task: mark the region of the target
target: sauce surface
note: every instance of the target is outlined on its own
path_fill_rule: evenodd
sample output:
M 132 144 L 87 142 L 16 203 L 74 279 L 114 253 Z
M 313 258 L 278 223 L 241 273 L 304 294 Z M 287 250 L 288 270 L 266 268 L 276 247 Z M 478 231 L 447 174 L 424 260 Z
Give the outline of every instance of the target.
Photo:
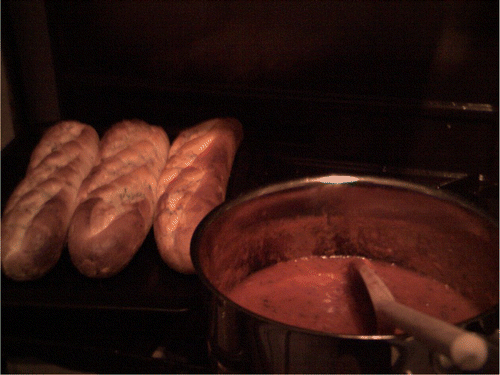
M 337 334 L 345 334 L 364 335 L 377 333 L 376 320 L 368 293 L 361 279 L 349 266 L 355 257 L 322 257 L 312 256 L 279 263 L 259 271 L 249 276 L 229 292 L 228 297 L 238 304 L 260 315 L 280 322 L 298 327 Z M 370 260 L 371 266 L 388 287 L 397 301 L 427 314 L 452 323 L 457 323 L 481 313 L 480 308 L 447 285 L 388 263 Z

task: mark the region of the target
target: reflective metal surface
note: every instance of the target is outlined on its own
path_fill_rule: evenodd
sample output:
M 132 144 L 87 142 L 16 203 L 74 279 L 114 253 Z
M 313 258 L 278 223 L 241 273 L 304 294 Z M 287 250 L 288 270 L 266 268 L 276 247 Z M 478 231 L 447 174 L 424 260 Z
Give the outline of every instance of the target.
M 409 343 L 405 337 L 332 335 L 295 328 L 258 316 L 226 299 L 225 293 L 251 273 L 280 261 L 311 255 L 357 255 L 391 262 L 448 284 L 487 310 L 498 304 L 498 228 L 497 223 L 469 204 L 439 190 L 396 180 L 367 177 L 331 175 L 286 182 L 259 189 L 225 204 L 209 214 L 196 230 L 192 244 L 192 257 L 201 280 L 212 294 L 211 330 L 209 340 L 212 357 L 224 368 L 234 371 L 271 372 L 331 372 L 338 373 L 412 371 L 436 371 L 429 354 L 424 347 Z

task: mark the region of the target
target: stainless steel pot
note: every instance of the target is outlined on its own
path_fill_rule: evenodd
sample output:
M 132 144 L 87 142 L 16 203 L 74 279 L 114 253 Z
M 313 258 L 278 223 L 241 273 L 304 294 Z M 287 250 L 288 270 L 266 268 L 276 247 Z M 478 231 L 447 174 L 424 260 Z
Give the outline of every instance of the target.
M 471 205 L 441 191 L 401 181 L 368 177 L 330 175 L 323 177 L 297 180 L 265 187 L 219 206 L 204 219 L 197 228 L 192 239 L 191 254 L 196 271 L 207 288 L 211 305 L 209 343 L 210 351 L 219 371 L 281 373 L 369 373 L 412 371 L 457 371 L 447 367 L 438 357 L 413 341 L 411 337 L 374 335 L 364 336 L 329 334 L 292 327 L 257 315 L 237 305 L 226 297 L 226 293 L 235 285 L 252 273 L 277 262 L 310 255 L 356 255 L 391 262 L 444 282 L 484 308 L 485 313 L 480 317 L 471 317 L 471 322 L 490 317 L 493 310 L 498 315 L 498 224 Z M 485 371 L 498 366 L 498 339 L 491 349 L 495 359 Z

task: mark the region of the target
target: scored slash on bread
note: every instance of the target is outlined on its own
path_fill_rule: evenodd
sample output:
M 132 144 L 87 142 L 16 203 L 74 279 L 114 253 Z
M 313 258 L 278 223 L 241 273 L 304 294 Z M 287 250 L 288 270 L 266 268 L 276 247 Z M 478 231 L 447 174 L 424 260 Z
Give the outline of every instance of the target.
M 172 144 L 168 160 L 158 182 L 158 199 L 153 226 L 155 238 L 159 252 L 163 260 L 173 269 L 182 273 L 194 273 L 194 269 L 190 255 L 190 242 L 195 229 L 201 221 L 211 210 L 224 201 L 228 182 L 236 152 L 243 137 L 243 131 L 241 123 L 231 118 L 218 118 L 203 122 L 180 133 Z
M 79 193 L 79 204 L 71 221 L 68 234 L 68 249 L 72 262 L 81 273 L 89 277 L 109 277 L 115 275 L 128 265 L 145 239 L 151 228 L 157 200 L 157 182 L 167 160 L 170 145 L 168 137 L 163 128 L 151 125 L 139 120 L 121 122 L 112 126 L 103 136 L 99 150 L 100 163 L 95 166 L 82 184 Z
M 88 125 L 73 121 L 65 121 L 56 124 L 46 131 L 32 153 L 25 176 L 12 193 L 6 205 L 2 218 L 2 246 L 1 250 L 2 270 L 7 277 L 20 281 L 36 279 L 44 275 L 53 268 L 60 258 L 66 239 L 67 231 L 71 217 L 77 205 L 77 193 L 83 180 L 98 160 L 99 137 L 95 129 Z

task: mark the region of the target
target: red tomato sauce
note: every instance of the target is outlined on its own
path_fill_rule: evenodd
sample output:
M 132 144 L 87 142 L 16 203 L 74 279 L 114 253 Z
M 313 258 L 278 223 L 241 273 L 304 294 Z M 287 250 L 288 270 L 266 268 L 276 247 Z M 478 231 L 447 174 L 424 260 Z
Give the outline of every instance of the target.
M 239 305 L 267 318 L 298 327 L 330 333 L 362 335 L 376 334 L 376 320 L 369 296 L 359 276 L 349 266 L 355 257 L 324 257 L 312 256 L 276 264 L 252 274 L 230 291 L 228 297 Z M 480 308 L 447 285 L 416 273 L 385 262 L 371 260 L 371 266 L 392 292 L 397 301 L 420 311 L 452 323 L 458 323 L 481 313 Z

